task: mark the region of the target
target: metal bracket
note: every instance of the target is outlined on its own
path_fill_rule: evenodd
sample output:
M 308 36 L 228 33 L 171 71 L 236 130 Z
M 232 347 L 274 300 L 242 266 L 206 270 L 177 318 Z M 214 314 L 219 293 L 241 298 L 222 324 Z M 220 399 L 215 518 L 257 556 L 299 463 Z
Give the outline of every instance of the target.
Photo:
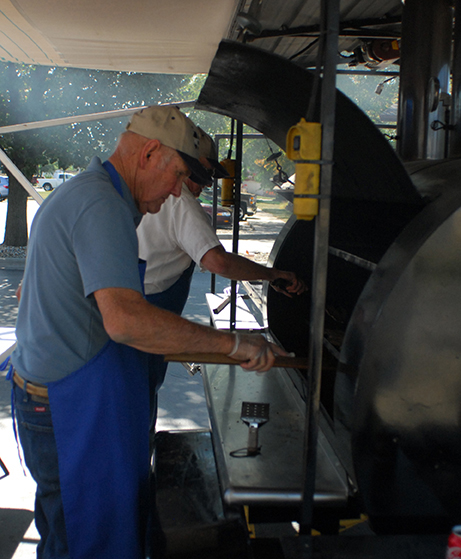
M 190 376 L 194 376 L 196 374 L 201 372 L 200 366 L 201 365 L 197 363 L 193 363 L 181 362 L 181 363 L 185 368 Z
M 3 475 L 0 476 L 0 479 L 2 479 L 8 476 L 9 474 L 9 472 L 6 466 L 0 457 L 0 467 L 3 472 Z

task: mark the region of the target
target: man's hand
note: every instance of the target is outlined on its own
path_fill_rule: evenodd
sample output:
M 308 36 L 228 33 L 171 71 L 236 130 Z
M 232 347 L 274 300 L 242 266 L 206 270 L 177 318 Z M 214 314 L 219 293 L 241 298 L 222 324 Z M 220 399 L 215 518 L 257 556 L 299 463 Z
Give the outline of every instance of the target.
M 264 266 L 237 254 L 226 252 L 222 245 L 217 245 L 204 254 L 200 262 L 201 266 L 211 272 L 226 278 L 240 281 L 245 280 L 264 280 L 269 281 L 274 289 L 290 297 L 301 294 L 307 290 L 305 283 L 292 272 L 284 271 Z
M 286 356 L 290 355 L 277 345 L 270 342 L 260 335 L 252 334 L 245 334 L 237 333 L 235 336 L 235 342 L 234 347 L 229 356 L 236 360 L 241 361 L 240 366 L 247 370 L 252 370 L 260 372 L 268 371 L 273 366 L 276 355 Z
M 286 295 L 290 297 L 294 294 L 299 295 L 307 290 L 307 286 L 305 285 L 304 281 L 299 278 L 293 272 L 277 271 L 278 277 L 269 284 L 273 287 L 273 289 Z

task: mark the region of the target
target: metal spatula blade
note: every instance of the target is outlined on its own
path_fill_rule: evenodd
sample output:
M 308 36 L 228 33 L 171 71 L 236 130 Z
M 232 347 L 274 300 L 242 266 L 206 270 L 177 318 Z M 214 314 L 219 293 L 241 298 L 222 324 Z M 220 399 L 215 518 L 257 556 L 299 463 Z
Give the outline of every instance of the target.
M 255 455 L 259 453 L 258 436 L 258 429 L 269 420 L 269 413 L 270 403 L 242 402 L 241 418 L 245 423 L 249 425 L 248 443 L 247 446 L 248 455 Z

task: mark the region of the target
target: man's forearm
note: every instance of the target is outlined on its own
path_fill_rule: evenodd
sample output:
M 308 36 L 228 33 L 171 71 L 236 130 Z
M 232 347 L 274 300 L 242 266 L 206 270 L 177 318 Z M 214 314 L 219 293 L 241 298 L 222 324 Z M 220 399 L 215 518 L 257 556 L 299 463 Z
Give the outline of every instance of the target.
M 262 335 L 242 334 L 236 335 L 191 322 L 148 303 L 138 291 L 121 288 L 106 288 L 93 292 L 103 319 L 105 329 L 112 340 L 131 346 L 142 351 L 159 354 L 196 353 L 218 353 L 229 355 L 239 361 L 242 367 L 248 370 L 267 371 L 272 367 L 276 355 L 287 355 L 283 349 L 267 341 Z
M 226 252 L 223 247 L 215 247 L 210 250 L 202 257 L 201 264 L 210 272 L 232 280 L 263 280 L 272 281 L 279 277 L 278 271 L 259 264 L 237 254 Z
M 139 293 L 130 290 L 113 288 L 96 291 L 95 296 L 104 321 L 104 326 L 109 336 L 116 342 L 125 344 L 146 352 L 163 354 L 168 353 L 209 352 L 228 353 L 232 351 L 234 340 L 230 334 L 186 320 L 174 314 L 149 304 Z

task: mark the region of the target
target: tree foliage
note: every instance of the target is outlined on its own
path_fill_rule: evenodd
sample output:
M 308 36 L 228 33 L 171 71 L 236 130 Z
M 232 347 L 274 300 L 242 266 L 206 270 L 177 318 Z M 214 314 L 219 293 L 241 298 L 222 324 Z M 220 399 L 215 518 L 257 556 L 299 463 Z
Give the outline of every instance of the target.
M 19 65 L 6 63 L 0 65 L 0 126 L 113 110 L 172 101 L 183 82 L 189 78 L 184 76 L 143 74 Z M 6 134 L 0 137 L 0 146 L 29 180 L 44 166 L 50 163 L 61 169 L 86 167 L 93 155 L 105 155 L 113 151 L 118 137 L 127 122 L 120 118 Z M 10 189 L 4 245 L 23 246 L 27 243 L 26 192 L 6 170 L 10 178 Z
M 260 139 L 244 139 L 243 150 L 242 173 L 243 179 L 253 179 L 269 189 L 273 187 L 272 178 L 276 172 L 276 162 L 266 162 L 267 158 L 274 152 L 279 152 L 279 147 L 264 137 Z M 231 135 L 231 118 L 206 111 L 190 110 L 187 115 L 196 123 L 208 133 L 212 135 L 219 134 Z M 178 94 L 182 99 L 197 99 L 205 82 L 206 75 L 194 75 L 184 82 Z M 219 144 L 220 148 L 219 158 L 224 159 L 228 157 L 231 141 L 222 139 Z M 278 159 L 289 175 L 293 173 L 294 165 L 283 155 Z M 243 129 L 243 134 L 254 134 L 259 132 L 246 125 Z M 236 142 L 235 135 L 232 144 L 232 157 L 235 157 Z
M 153 104 L 197 99 L 205 79 L 205 75 L 184 76 L 180 75 L 146 74 L 20 65 L 0 62 L 0 126 L 51 119 L 75 115 L 77 122 L 80 115 Z M 44 169 L 57 168 L 86 168 L 93 155 L 108 156 L 115 147 L 118 136 L 126 125 L 128 118 L 113 118 L 89 122 L 0 135 L 0 146 L 29 180 Z M 272 185 L 271 181 L 276 171 L 276 162 L 267 162 L 267 157 L 279 150 L 278 146 L 264 138 L 244 141 L 243 154 L 243 178 L 257 180 L 270 189 Z M 10 190 L 5 238 L 4 244 L 21 247 L 27 243 L 26 192 L 10 175 Z M 204 111 L 189 110 L 190 117 L 209 134 L 231 134 L 231 118 Z M 220 142 L 219 158 L 227 158 L 231 144 L 230 139 Z M 282 154 L 279 160 L 288 176 L 294 172 L 294 165 Z M 244 134 L 257 132 L 245 125 Z M 236 141 L 234 137 L 232 156 L 235 156 Z

